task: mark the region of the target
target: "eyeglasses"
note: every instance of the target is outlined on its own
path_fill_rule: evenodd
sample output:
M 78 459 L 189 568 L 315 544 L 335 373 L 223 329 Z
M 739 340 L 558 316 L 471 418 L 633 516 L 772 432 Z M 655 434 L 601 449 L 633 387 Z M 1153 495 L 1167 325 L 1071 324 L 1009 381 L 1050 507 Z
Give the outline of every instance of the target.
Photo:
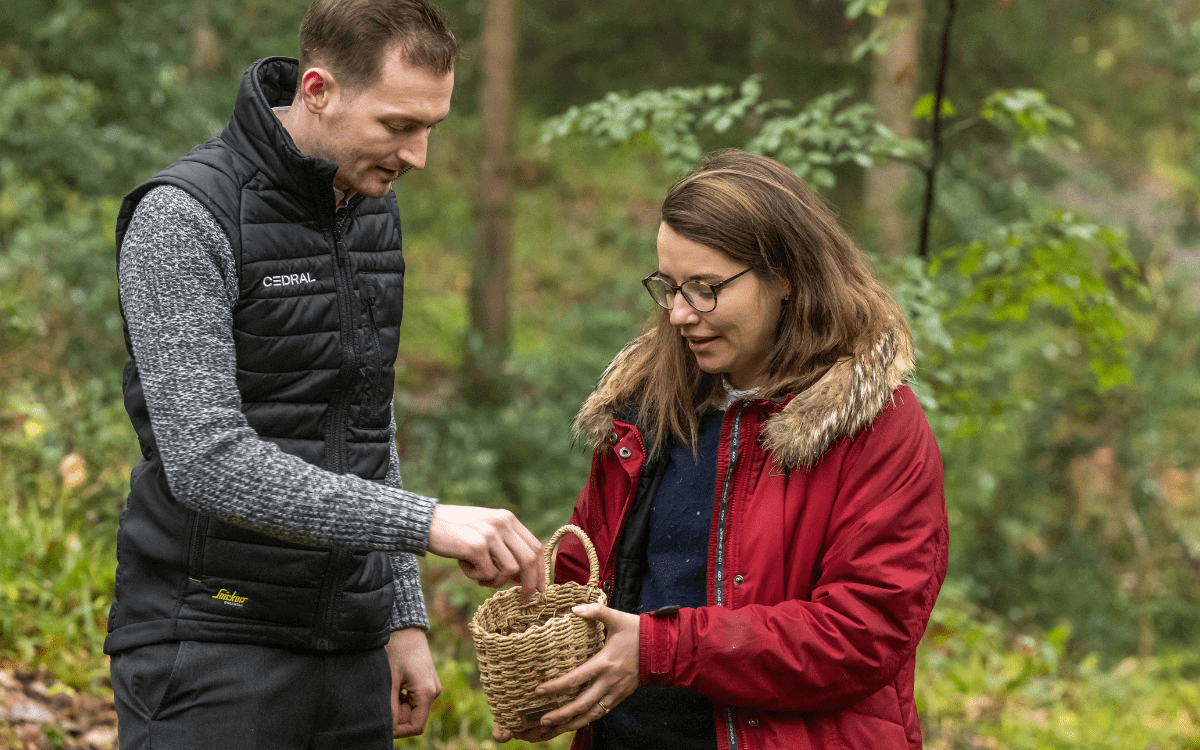
M 660 307 L 669 310 L 674 306 L 676 292 L 681 293 L 686 301 L 698 312 L 711 312 L 717 307 L 717 290 L 752 270 L 749 268 L 716 284 L 693 280 L 675 286 L 653 273 L 641 281 L 653 299 Z

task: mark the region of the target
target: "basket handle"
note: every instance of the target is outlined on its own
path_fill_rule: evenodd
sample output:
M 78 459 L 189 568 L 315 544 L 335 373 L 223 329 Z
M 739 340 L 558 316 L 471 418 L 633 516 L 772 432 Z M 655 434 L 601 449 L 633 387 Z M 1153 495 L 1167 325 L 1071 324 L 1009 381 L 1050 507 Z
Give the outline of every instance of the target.
M 589 576 L 587 585 L 591 587 L 597 587 L 599 579 L 599 567 L 598 558 L 591 540 L 581 528 L 571 524 L 567 524 L 558 529 L 543 548 L 543 564 L 547 585 L 551 580 L 551 565 L 555 549 L 564 534 L 569 532 L 575 535 L 581 542 L 587 555 L 589 563 Z

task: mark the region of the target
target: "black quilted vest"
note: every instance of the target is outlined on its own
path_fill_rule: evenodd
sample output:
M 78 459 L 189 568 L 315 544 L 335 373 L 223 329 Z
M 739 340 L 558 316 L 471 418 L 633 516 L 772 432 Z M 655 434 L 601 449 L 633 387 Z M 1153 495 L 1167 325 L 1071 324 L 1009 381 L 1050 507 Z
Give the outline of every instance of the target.
M 382 482 L 389 464 L 389 413 L 401 316 L 404 264 L 395 194 L 379 199 L 353 198 L 348 206 L 335 211 L 334 164 L 301 155 L 270 108 L 292 103 L 298 64 L 290 58 L 267 58 L 247 70 L 229 126 L 126 196 L 117 223 L 118 249 L 139 200 L 160 184 L 180 187 L 207 207 L 227 235 L 237 262 L 240 295 L 233 316 L 238 383 L 244 415 L 260 437 L 316 466 Z M 192 511 L 174 499 L 166 481 L 126 329 L 125 403 L 144 455 L 131 474 L 131 490 L 120 521 L 116 588 L 104 650 L 108 653 L 155 642 L 185 640 L 255 643 L 318 650 L 347 650 L 379 647 L 386 642 L 394 592 L 391 567 L 386 553 L 326 549 L 284 541 Z

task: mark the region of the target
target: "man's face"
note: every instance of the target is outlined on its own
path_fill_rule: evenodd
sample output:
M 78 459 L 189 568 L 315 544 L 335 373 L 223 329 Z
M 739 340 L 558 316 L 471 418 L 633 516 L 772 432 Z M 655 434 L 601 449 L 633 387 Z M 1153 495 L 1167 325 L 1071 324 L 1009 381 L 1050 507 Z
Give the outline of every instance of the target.
M 315 137 L 310 149 L 312 154 L 339 166 L 333 183 L 338 189 L 357 192 L 374 199 L 386 195 L 393 181 L 408 168 L 423 168 L 426 158 L 429 132 L 448 115 L 454 80 L 452 72 L 442 76 L 405 63 L 398 47 L 385 53 L 380 78 L 372 87 L 355 91 L 334 87 L 327 105 L 320 111 Z

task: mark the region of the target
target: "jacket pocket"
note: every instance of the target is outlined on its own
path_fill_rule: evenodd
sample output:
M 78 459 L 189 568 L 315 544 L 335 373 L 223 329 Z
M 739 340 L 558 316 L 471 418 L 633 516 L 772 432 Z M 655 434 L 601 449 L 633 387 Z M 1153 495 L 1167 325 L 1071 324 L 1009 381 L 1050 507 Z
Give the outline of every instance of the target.
M 208 532 L 210 517 L 202 513 L 196 513 L 193 524 L 189 547 L 187 566 L 187 573 L 189 578 L 198 579 L 204 575 L 204 568 L 203 561 Z
M 152 721 L 159 713 L 172 686 L 177 683 L 181 672 L 180 665 L 185 649 L 185 642 L 168 642 L 151 644 L 119 652 L 112 657 L 113 681 L 118 703 L 124 703 L 142 721 Z
M 825 741 L 824 746 L 838 748 L 870 748 L 874 750 L 907 750 L 909 744 L 896 690 L 891 684 L 853 705 L 844 709 L 821 715 L 820 722 Z
M 379 334 L 380 326 L 379 316 L 376 309 L 377 302 L 375 296 L 366 296 L 366 305 L 368 329 L 366 333 L 366 346 L 367 354 L 364 365 L 366 373 L 366 386 L 364 390 L 363 421 L 364 426 L 380 426 L 381 422 L 385 424 L 388 420 L 381 418 L 390 399 L 390 395 L 384 383 L 386 371 L 386 367 L 383 359 Z

